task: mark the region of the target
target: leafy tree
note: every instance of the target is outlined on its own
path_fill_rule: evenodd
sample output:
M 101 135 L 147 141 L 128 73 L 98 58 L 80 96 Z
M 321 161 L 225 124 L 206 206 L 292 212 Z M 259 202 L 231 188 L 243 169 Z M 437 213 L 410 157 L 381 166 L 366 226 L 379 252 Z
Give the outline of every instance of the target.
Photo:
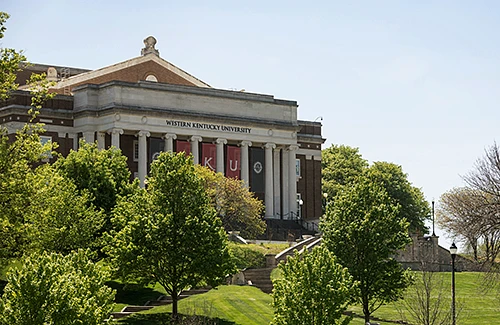
M 177 304 L 180 291 L 204 282 L 213 285 L 221 283 L 226 275 L 233 271 L 233 267 L 227 245 L 227 238 L 220 220 L 211 206 L 201 179 L 195 171 L 192 159 L 183 154 L 163 153 L 152 163 L 150 176 L 147 180 L 148 185 L 146 189 L 136 188 L 135 192 L 119 202 L 114 212 L 114 223 L 119 231 L 115 232 L 110 244 L 106 249 L 119 274 L 126 279 L 139 279 L 143 282 L 159 282 L 173 299 L 173 319 L 177 318 L 178 311 Z
M 328 198 L 333 199 L 339 194 L 344 186 L 352 184 L 364 171 L 368 166 L 368 162 L 362 158 L 358 148 L 354 148 L 343 145 L 332 145 L 329 148 L 322 150 L 322 187 L 324 192 L 328 194 Z
M 363 159 L 358 149 L 347 146 L 332 145 L 331 147 L 322 151 L 322 182 L 323 190 L 327 195 L 328 200 L 333 203 L 343 190 L 352 186 L 356 183 L 359 177 L 367 177 L 371 179 L 375 182 L 381 183 L 395 204 L 399 204 L 401 207 L 398 218 L 406 218 L 410 224 L 409 231 L 423 234 L 429 232 L 424 223 L 430 216 L 430 209 L 429 205 L 420 189 L 413 186 L 408 180 L 408 175 L 403 172 L 402 167 L 392 163 L 384 162 L 376 162 L 369 166 L 367 161 Z
M 381 185 L 367 178 L 359 178 L 357 183 L 353 184 L 351 188 L 345 188 L 342 193 L 338 195 L 333 205 L 329 205 L 320 226 L 323 231 L 323 243 L 337 258 L 339 263 L 347 268 L 349 272 L 358 283 L 358 292 L 354 300 L 362 305 L 365 322 L 369 322 L 370 315 L 382 305 L 400 299 L 403 291 L 411 282 L 409 276 L 392 256 L 400 249 L 410 242 L 408 231 L 408 224 L 406 220 L 398 218 L 400 206 L 396 205 Z
M 87 253 L 81 251 L 65 256 L 53 253 L 43 253 L 26 257 L 23 261 L 23 266 L 18 269 L 12 269 L 7 275 L 8 283 L 0 300 L 0 325 L 41 325 L 50 324 L 59 325 L 84 324 L 88 325 L 103 324 L 113 308 L 114 291 L 104 284 L 108 278 L 109 274 L 97 265 L 89 261 Z
M 68 179 L 61 176 L 50 164 L 44 164 L 37 168 L 36 172 L 31 181 L 34 189 L 33 195 L 35 199 L 31 201 L 26 213 L 26 226 L 28 230 L 31 246 L 36 249 L 62 253 L 66 254 L 80 248 L 96 248 L 95 239 L 105 220 L 104 215 L 101 211 L 95 211 L 93 207 L 87 205 L 89 195 L 85 192 L 80 196 L 75 185 Z
M 64 176 L 72 180 L 80 193 L 87 191 L 90 195 L 90 203 L 98 209 L 103 209 L 105 213 L 109 215 L 116 204 L 118 196 L 125 194 L 130 180 L 130 171 L 128 170 L 126 157 L 122 155 L 121 151 L 115 148 L 105 149 L 107 150 L 98 149 L 96 143 L 89 144 L 81 141 L 79 151 L 71 151 L 67 157 L 60 157 L 55 164 L 57 168 Z
M 26 61 L 26 57 L 22 53 L 15 50 L 16 49 L 5 48 L 1 47 L 0 50 L 0 100 L 4 100 L 7 99 L 11 91 L 16 90 L 18 86 L 15 82 L 16 77 L 16 73 L 20 71 L 22 63 Z M 4 33 L 6 29 L 5 24 L 7 20 L 10 16 L 4 12 L 0 12 L 0 39 L 4 38 Z
M 299 325 L 306 324 L 323 325 L 348 324 L 352 318 L 342 316 L 352 298 L 355 293 L 356 285 L 347 269 L 338 264 L 335 257 L 325 247 L 317 246 L 310 253 L 306 250 L 288 259 L 286 263 L 281 263 L 278 267 L 282 272 L 282 278 L 273 281 L 273 306 L 275 311 L 272 325 Z
M 264 208 L 263 202 L 256 198 L 252 192 L 244 185 L 244 182 L 234 178 L 225 177 L 222 173 L 216 173 L 205 167 L 197 165 L 195 170 L 204 181 L 204 186 L 212 205 L 216 210 L 218 215 L 221 219 L 224 227 L 226 231 L 239 231 L 244 238 L 254 238 L 264 232 L 266 228 L 266 224 L 261 215 Z
M 430 218 L 430 208 L 428 203 L 425 199 L 421 190 L 411 185 L 407 178 L 408 176 L 403 171 L 401 166 L 392 163 L 384 162 L 374 162 L 366 171 L 367 175 L 374 182 L 380 183 L 394 202 L 394 204 L 399 204 L 400 207 L 398 219 L 406 219 L 409 223 L 409 232 L 426 233 L 428 232 L 424 221 Z
M 0 127 L 0 239 L 0 268 L 9 258 L 18 256 L 22 253 L 27 241 L 25 219 L 25 208 L 37 197 L 33 197 L 34 189 L 33 184 L 29 181 L 35 173 L 32 166 L 45 158 L 45 153 L 52 151 L 55 145 L 50 143 L 45 145 L 41 144 L 39 135 L 44 132 L 42 125 L 35 123 L 27 123 L 22 129 L 18 130 L 14 136 L 9 136 L 4 128 Z M 0 48 L 0 100 L 6 100 L 12 91 L 17 89 L 15 82 L 16 74 L 27 60 L 23 54 L 12 49 Z M 54 95 L 48 93 L 48 84 L 43 75 L 32 75 L 29 83 L 32 87 L 31 96 L 32 109 L 28 113 L 32 114 L 32 118 L 36 117 L 43 101 Z M 0 11 L 0 39 L 2 39 L 6 29 L 4 25 L 9 15 Z

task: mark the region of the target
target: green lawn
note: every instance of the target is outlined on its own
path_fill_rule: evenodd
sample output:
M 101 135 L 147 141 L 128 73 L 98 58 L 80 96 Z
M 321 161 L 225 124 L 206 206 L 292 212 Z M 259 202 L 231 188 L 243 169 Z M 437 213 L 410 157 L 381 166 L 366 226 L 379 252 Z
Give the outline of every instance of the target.
M 180 301 L 179 306 L 180 313 L 187 314 L 205 315 L 214 318 L 219 318 L 219 324 L 258 325 L 268 325 L 272 317 L 273 311 L 271 307 L 272 298 L 258 289 L 246 286 L 221 286 L 216 290 L 212 290 L 205 294 L 188 298 Z M 465 325 L 480 324 L 489 325 L 498 322 L 500 311 L 500 298 L 492 291 L 487 291 L 482 287 L 483 273 L 456 273 L 456 290 L 457 300 L 465 306 L 458 324 Z M 382 307 L 373 315 L 381 325 L 395 324 L 402 319 L 394 303 Z M 132 318 L 119 322 L 125 324 L 158 324 L 150 317 L 157 317 L 161 319 L 168 317 L 166 313 L 172 311 L 170 306 L 156 307 L 146 313 L 150 315 L 142 315 L 142 322 L 138 322 Z M 354 318 L 351 324 L 356 325 L 364 325 L 360 306 L 348 309 L 358 316 Z M 443 277 L 448 299 L 450 298 L 450 273 L 437 273 Z
M 479 324 L 490 325 L 500 321 L 500 298 L 494 290 L 488 291 L 483 287 L 484 273 L 460 272 L 456 274 L 456 291 L 457 305 L 463 304 L 463 310 L 460 314 L 458 324 L 465 325 L 475 325 Z M 383 325 L 394 324 L 394 321 L 402 319 L 398 311 L 395 304 L 390 304 L 383 306 L 375 312 L 373 316 L 387 321 L 376 321 Z M 445 287 L 446 299 L 451 302 L 451 273 L 443 272 L 436 275 L 443 277 L 443 283 Z M 360 307 L 354 307 L 349 309 L 357 314 L 362 315 L 362 311 Z M 363 325 L 363 319 L 354 319 L 350 324 L 357 325 Z
M 253 287 L 245 286 L 221 286 L 204 294 L 191 297 L 184 299 L 179 302 L 179 313 L 193 315 L 201 315 L 219 319 L 221 324 L 239 324 L 252 325 L 269 324 L 272 318 L 271 296 Z M 140 315 L 130 317 L 116 323 L 120 324 L 161 324 L 159 320 L 168 318 L 171 311 L 171 305 L 155 308 Z

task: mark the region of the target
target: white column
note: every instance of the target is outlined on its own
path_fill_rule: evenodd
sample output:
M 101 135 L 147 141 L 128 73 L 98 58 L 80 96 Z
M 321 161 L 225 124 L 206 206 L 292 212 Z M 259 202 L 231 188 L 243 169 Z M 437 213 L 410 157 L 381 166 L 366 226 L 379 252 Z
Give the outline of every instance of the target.
M 93 131 L 86 131 L 81 133 L 83 133 L 83 136 L 86 143 L 90 143 L 90 144 L 94 143 L 95 139 L 95 132 Z
M 265 153 L 265 218 L 274 218 L 273 201 L 274 194 L 273 191 L 273 151 L 276 147 L 275 143 L 267 143 L 264 145 Z
M 98 149 L 104 149 L 105 147 L 105 133 L 103 132 L 97 132 L 97 143 Z
M 147 173 L 147 139 L 150 135 L 151 134 L 147 131 L 141 131 L 137 133 L 139 150 L 138 172 L 139 176 L 140 186 L 143 187 L 145 186 L 145 181 Z
M 295 145 L 290 145 L 288 149 L 289 177 L 288 175 L 289 185 L 289 202 L 291 214 L 289 215 L 296 217 L 297 209 L 297 188 L 296 165 L 296 152 L 299 146 Z
M 120 149 L 120 134 L 121 136 L 124 132 L 123 129 L 114 128 L 109 131 L 109 132 L 111 135 L 111 145 L 118 149 Z
M 290 199 L 289 190 L 289 172 L 288 168 L 289 164 L 289 156 L 288 149 L 283 149 L 282 162 L 283 169 L 282 182 L 282 202 L 283 200 L 282 209 L 282 213 L 283 219 L 290 219 L 291 215 L 290 214 L 290 208 L 289 197 Z
M 221 172 L 219 173 L 225 174 L 224 171 L 224 145 L 227 144 L 227 140 L 222 138 L 218 138 L 216 141 L 216 172 Z
M 203 141 L 201 136 L 192 136 L 190 140 L 191 142 L 191 152 L 193 156 L 194 164 L 199 164 L 199 142 Z
M 164 151 L 167 152 L 173 152 L 173 140 L 177 139 L 177 135 L 176 134 L 168 133 L 163 136 L 165 142 L 164 147 Z
M 249 186 L 249 147 L 252 146 L 252 142 L 248 141 L 243 141 L 240 143 L 241 151 L 241 178 L 244 182 L 247 187 Z
M 273 166 L 274 182 L 273 187 L 274 185 L 274 212 L 276 216 L 281 215 L 281 185 L 280 187 L 281 179 L 281 175 L 280 171 L 281 169 L 280 156 L 281 148 L 274 148 Z
M 76 151 L 78 150 L 78 134 L 70 133 L 69 135 L 68 133 L 69 139 L 70 137 L 73 141 L 73 150 Z

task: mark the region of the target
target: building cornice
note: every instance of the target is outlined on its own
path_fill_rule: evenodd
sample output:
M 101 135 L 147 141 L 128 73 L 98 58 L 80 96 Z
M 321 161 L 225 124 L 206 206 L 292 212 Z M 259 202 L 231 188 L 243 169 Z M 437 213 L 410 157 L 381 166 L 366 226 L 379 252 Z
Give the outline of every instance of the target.
M 291 106 L 298 107 L 297 102 L 295 101 L 279 99 L 275 99 L 273 95 L 269 95 L 243 92 L 220 89 L 212 88 L 202 88 L 198 87 L 163 83 L 144 81 L 140 81 L 136 83 L 121 81 L 111 81 L 99 85 L 91 84 L 83 84 L 72 89 L 74 93 L 87 89 L 104 89 L 110 87 L 116 86 L 134 88 L 139 88 L 153 90 L 174 92 L 197 95 L 206 96 L 236 100 L 251 101 L 267 103 L 278 105 Z

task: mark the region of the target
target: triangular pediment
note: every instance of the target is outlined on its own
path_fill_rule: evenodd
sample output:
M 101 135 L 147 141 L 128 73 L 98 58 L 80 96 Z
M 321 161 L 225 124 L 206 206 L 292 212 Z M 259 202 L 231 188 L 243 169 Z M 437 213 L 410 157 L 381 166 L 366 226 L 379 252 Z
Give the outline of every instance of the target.
M 167 61 L 154 54 L 146 54 L 146 55 L 138 57 L 109 66 L 86 72 L 63 79 L 58 82 L 54 88 L 59 92 L 63 92 L 71 91 L 74 87 L 85 84 L 101 84 L 112 81 L 116 81 L 137 82 L 147 80 L 163 83 L 209 88 L 211 86 Z

